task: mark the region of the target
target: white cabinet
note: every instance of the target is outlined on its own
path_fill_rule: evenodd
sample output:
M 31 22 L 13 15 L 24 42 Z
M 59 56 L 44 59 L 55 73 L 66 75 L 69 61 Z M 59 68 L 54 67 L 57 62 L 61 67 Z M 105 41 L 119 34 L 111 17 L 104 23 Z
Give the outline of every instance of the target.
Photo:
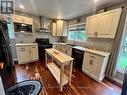
M 38 60 L 38 46 L 36 45 L 31 46 L 29 47 L 30 51 L 30 57 L 31 61 Z
M 16 46 L 17 56 L 19 64 L 22 64 L 32 62 L 38 60 L 38 45 L 23 45 L 19 46 Z
M 103 56 L 91 53 L 87 52 L 84 52 L 84 57 L 83 64 L 82 68 L 83 72 L 90 76 L 90 77 L 94 79 L 98 82 L 101 82 L 102 80 L 105 76 L 105 72 L 108 61 L 109 55 L 105 56 Z
M 69 55 L 70 57 L 72 54 L 72 48 L 67 46 L 67 45 L 58 44 L 54 44 L 53 47 L 55 49 L 64 53 L 65 54 Z
M 98 28 L 99 24 L 99 20 L 98 22 L 100 15 L 94 15 L 96 16 L 91 16 L 87 18 L 86 27 L 86 35 L 89 37 L 97 37 Z
M 53 48 L 60 51 L 60 45 L 58 44 L 53 44 Z
M 33 19 L 29 17 L 22 16 L 16 15 L 12 15 L 12 18 L 13 22 L 21 23 L 28 24 L 32 25 L 33 23 Z
M 99 22 L 100 20 L 100 24 L 98 32 L 99 32 L 98 37 L 101 38 L 114 38 L 116 33 L 119 22 L 120 17 L 121 13 L 121 9 L 115 9 L 117 10 L 113 10 L 105 13 L 102 13 Z
M 68 25 L 67 21 L 59 20 L 57 20 L 56 23 L 52 23 L 52 35 L 55 36 L 67 36 Z
M 56 28 L 57 29 L 56 23 L 52 23 L 52 35 L 54 36 L 58 35 L 57 34 Z
M 29 47 L 27 46 L 19 46 L 21 47 L 16 47 L 17 54 L 18 60 L 19 63 L 23 63 L 31 61 L 30 60 L 29 51 Z
M 106 12 L 92 16 L 91 16 L 87 18 L 86 27 L 86 35 L 89 37 L 106 38 L 114 38 L 117 30 L 121 14 L 122 9 L 120 8 L 118 9 L 116 9 Z

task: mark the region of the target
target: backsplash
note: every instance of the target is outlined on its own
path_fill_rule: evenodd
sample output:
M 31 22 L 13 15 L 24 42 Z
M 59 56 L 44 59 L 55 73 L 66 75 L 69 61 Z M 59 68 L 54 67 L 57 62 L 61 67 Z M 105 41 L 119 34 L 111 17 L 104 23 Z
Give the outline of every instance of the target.
M 20 42 L 26 43 L 30 43 L 35 42 L 35 39 L 38 38 L 49 38 L 49 41 L 52 42 L 58 42 L 59 40 L 59 38 L 58 37 L 54 37 L 50 34 L 52 33 L 35 33 L 34 35 L 30 34 L 32 35 L 18 35 L 20 34 L 16 35 L 16 43 L 22 43 Z
M 108 39 L 94 38 L 88 38 L 87 40 L 86 47 L 98 50 L 109 52 L 111 52 L 112 47 L 113 43 L 114 40 L 112 39 Z

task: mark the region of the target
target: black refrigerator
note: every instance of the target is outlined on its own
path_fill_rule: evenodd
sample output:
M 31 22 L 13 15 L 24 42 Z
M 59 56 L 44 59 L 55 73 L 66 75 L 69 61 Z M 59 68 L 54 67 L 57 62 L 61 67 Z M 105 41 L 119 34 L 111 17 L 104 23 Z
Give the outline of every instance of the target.
M 0 21 L 0 74 L 1 78 L 2 76 L 5 72 L 11 73 L 11 71 L 13 63 L 12 55 L 11 51 L 11 47 L 8 31 L 7 22 L 5 21 Z

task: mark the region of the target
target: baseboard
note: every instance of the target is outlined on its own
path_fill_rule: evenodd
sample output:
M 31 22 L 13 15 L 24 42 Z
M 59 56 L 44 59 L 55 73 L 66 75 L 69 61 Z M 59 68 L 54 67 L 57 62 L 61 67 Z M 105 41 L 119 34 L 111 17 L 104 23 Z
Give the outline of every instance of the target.
M 115 79 L 105 76 L 105 79 L 112 83 L 112 84 L 116 85 L 121 88 L 122 88 L 122 84 L 120 83 Z

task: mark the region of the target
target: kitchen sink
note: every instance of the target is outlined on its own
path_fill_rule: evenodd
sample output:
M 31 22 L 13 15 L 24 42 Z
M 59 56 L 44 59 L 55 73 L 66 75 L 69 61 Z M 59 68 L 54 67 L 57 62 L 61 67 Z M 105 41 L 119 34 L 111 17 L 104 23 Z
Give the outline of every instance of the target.
M 71 44 L 67 44 L 66 45 L 72 46 L 76 46 L 78 45 Z

